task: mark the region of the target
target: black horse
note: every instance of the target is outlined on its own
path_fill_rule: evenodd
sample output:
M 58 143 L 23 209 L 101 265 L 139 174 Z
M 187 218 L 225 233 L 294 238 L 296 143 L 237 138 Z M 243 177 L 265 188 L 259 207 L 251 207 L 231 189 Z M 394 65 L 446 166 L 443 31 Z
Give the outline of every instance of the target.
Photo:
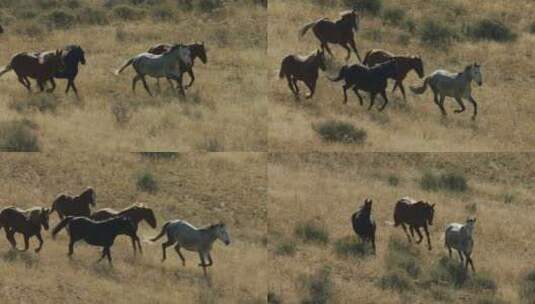
M 85 53 L 83 49 L 78 45 L 67 45 L 63 50 L 63 58 L 64 68 L 60 70 L 54 74 L 54 78 L 61 79 L 67 79 L 68 81 L 65 93 L 69 92 L 70 88 L 72 88 L 77 98 L 79 98 L 78 91 L 75 85 L 74 81 L 77 76 L 79 69 L 78 67 L 79 63 L 86 65 Z
M 410 243 L 411 242 L 411 236 L 414 238 L 414 229 L 417 233 L 420 239 L 415 242 L 419 244 L 424 239 L 419 229 L 423 227 L 428 243 L 428 249 L 431 250 L 432 248 L 431 242 L 429 236 L 428 225 L 433 225 L 434 211 L 435 204 L 430 204 L 427 202 L 421 201 L 417 201 L 407 197 L 401 199 L 396 203 L 394 211 L 394 227 L 401 225 Z M 406 225 L 408 225 L 410 230 L 410 237 L 407 231 Z
M 377 94 L 381 95 L 385 101 L 384 105 L 378 110 L 382 112 L 388 103 L 388 100 L 386 95 L 387 79 L 390 78 L 394 79 L 397 75 L 397 64 L 393 59 L 382 64 L 376 65 L 371 68 L 360 64 L 348 65 L 342 67 L 337 78 L 334 79 L 328 78 L 332 81 L 336 82 L 341 80 L 345 80 L 345 83 L 343 87 L 344 99 L 344 103 L 347 103 L 347 90 L 353 87 L 353 90 L 359 99 L 361 107 L 363 104 L 362 96 L 359 94 L 359 90 L 367 91 L 370 95 L 370 103 L 368 110 L 372 109 Z
M 82 240 L 91 245 L 103 247 L 102 255 L 98 262 L 99 262 L 105 257 L 107 257 L 110 264 L 112 263 L 110 249 L 114 242 L 115 238 L 119 235 L 124 234 L 129 236 L 132 238 L 138 238 L 136 232 L 136 228 L 132 221 L 127 217 L 116 217 L 100 222 L 94 221 L 86 217 L 75 217 L 69 216 L 64 219 L 53 229 L 52 234 L 53 237 L 67 225 L 70 238 L 69 245 L 69 258 L 74 252 L 74 245 L 77 241 Z
M 352 216 L 351 220 L 354 232 L 358 235 L 363 242 L 368 242 L 369 240 L 372 244 L 374 255 L 376 251 L 375 242 L 376 223 L 374 219 L 372 215 L 371 216 L 372 200 L 370 199 L 366 199 L 363 206 L 356 212 Z

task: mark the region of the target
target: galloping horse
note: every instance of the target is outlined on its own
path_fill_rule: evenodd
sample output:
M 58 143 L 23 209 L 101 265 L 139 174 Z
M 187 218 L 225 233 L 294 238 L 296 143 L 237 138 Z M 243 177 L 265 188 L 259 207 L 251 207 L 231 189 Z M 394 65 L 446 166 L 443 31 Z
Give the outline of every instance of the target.
M 476 272 L 471 258 L 471 254 L 473 249 L 474 242 L 472 237 L 476 220 L 477 219 L 473 217 L 469 217 L 465 224 L 453 223 L 448 224 L 446 228 L 445 235 L 445 245 L 448 249 L 450 259 L 452 255 L 451 247 L 457 250 L 460 258 L 461 264 L 463 263 L 463 254 L 466 260 L 465 269 L 468 270 L 468 264 L 470 264 L 473 272 Z
M 179 60 L 179 71 L 182 75 L 185 71 L 189 74 L 190 78 L 190 82 L 184 88 L 186 89 L 192 86 L 195 79 L 193 71 L 193 68 L 196 58 L 200 58 L 204 65 L 207 63 L 207 56 L 205 47 L 204 42 L 200 43 L 196 42 L 196 43 L 184 45 L 190 50 L 191 54 L 191 65 L 186 65 L 183 61 Z M 167 52 L 172 48 L 173 44 L 159 44 L 152 47 L 147 52 L 158 55 Z M 158 85 L 159 87 L 159 79 L 157 79 Z
M 63 51 L 59 50 L 51 53 L 46 56 L 40 56 L 36 53 L 29 53 L 25 52 L 19 53 L 13 56 L 9 64 L 0 72 L 0 76 L 12 70 L 16 73 L 19 81 L 31 93 L 31 84 L 27 77 L 36 79 L 41 92 L 44 91 L 44 85 L 46 81 L 50 81 L 52 84 L 52 88 L 47 90 L 50 92 L 54 91 L 56 85 L 53 79 L 55 73 L 64 68 L 63 56 Z
M 89 217 L 91 213 L 89 205 L 96 206 L 96 194 L 94 190 L 89 186 L 83 193 L 78 196 L 73 197 L 69 195 L 65 194 L 59 194 L 53 202 L 50 213 L 56 211 L 61 220 L 66 216 L 82 216 Z
M 116 237 L 121 234 L 125 234 L 133 238 L 138 238 L 135 229 L 134 225 L 130 219 L 126 217 L 115 217 L 105 221 L 97 222 L 85 217 L 76 217 L 68 216 L 55 226 L 52 232 L 53 239 L 60 230 L 67 226 L 70 239 L 69 244 L 69 258 L 74 252 L 74 245 L 77 241 L 82 240 L 91 245 L 103 247 L 102 255 L 98 262 L 99 262 L 106 256 L 110 265 L 112 261 L 110 249 L 113 244 Z
M 166 77 L 168 80 L 173 79 L 178 82 L 181 94 L 184 95 L 184 90 L 182 86 L 182 70 L 177 62 L 180 60 L 187 66 L 191 65 L 191 52 L 185 45 L 177 44 L 172 46 L 169 51 L 160 55 L 157 55 L 149 53 L 142 53 L 135 56 L 125 62 L 115 73 L 117 75 L 121 73 L 124 69 L 130 65 L 132 65 L 137 75 L 133 78 L 132 85 L 132 89 L 135 93 L 135 89 L 137 81 L 141 80 L 146 90 L 150 96 L 152 96 L 145 79 L 146 75 L 156 78 Z
M 472 103 L 474 108 L 472 120 L 475 120 L 477 113 L 477 104 L 471 94 L 471 82 L 474 81 L 480 86 L 482 85 L 482 75 L 480 70 L 481 66 L 475 63 L 465 67 L 464 71 L 457 73 L 452 73 L 445 70 L 437 70 L 425 78 L 422 86 L 417 88 L 411 86 L 411 90 L 416 94 L 423 94 L 429 85 L 433 91 L 434 97 L 434 101 L 440 109 L 443 116 L 446 116 L 447 114 L 444 108 L 444 103 L 445 97 L 453 97 L 461 107 L 453 111 L 456 113 L 460 113 L 465 111 L 465 107 L 462 101 L 462 98 L 468 99 Z
M 375 240 L 376 224 L 374 219 L 372 215 L 371 216 L 372 200 L 370 199 L 366 199 L 363 206 L 356 212 L 352 216 L 351 220 L 354 232 L 360 237 L 363 242 L 371 241 L 374 254 L 376 253 Z
M 63 48 L 63 61 L 65 66 L 62 70 L 58 71 L 54 74 L 54 78 L 61 79 L 68 79 L 67 86 L 65 92 L 66 94 L 72 88 L 77 98 L 79 98 L 78 92 L 76 87 L 74 81 L 77 76 L 79 63 L 85 65 L 86 63 L 84 50 L 78 45 L 68 45 Z M 46 61 L 46 56 L 49 52 L 38 54 L 41 56 L 45 56 Z
M 24 237 L 25 247 L 24 251 L 28 250 L 30 237 L 36 236 L 39 242 L 39 246 L 35 250 L 36 254 L 42 249 L 43 241 L 41 234 L 41 227 L 48 231 L 49 227 L 49 215 L 50 211 L 48 208 L 36 207 L 24 210 L 14 207 L 9 207 L 0 211 L 0 229 L 3 227 L 6 233 L 6 237 L 14 249 L 16 249 L 16 241 L 13 235 L 17 232 L 23 234 Z
M 361 95 L 359 94 L 359 90 L 367 91 L 370 95 L 370 103 L 368 110 L 372 109 L 377 94 L 381 95 L 385 101 L 383 105 L 378 111 L 382 111 L 388 103 L 388 99 L 386 95 L 387 79 L 390 78 L 394 78 L 397 74 L 397 65 L 395 61 L 391 60 L 379 65 L 369 68 L 360 64 L 356 64 L 349 66 L 343 66 L 340 71 L 338 77 L 333 79 L 328 77 L 331 81 L 336 82 L 341 80 L 345 80 L 345 83 L 343 87 L 344 99 L 344 104 L 347 103 L 347 90 L 353 87 L 353 90 L 359 99 L 360 105 L 363 106 L 363 100 Z
M 419 244 L 422 241 L 423 237 L 420 231 L 420 227 L 423 227 L 428 241 L 428 249 L 432 250 L 428 229 L 428 225 L 433 225 L 434 209 L 435 204 L 430 204 L 423 201 L 416 201 L 406 197 L 398 201 L 395 206 L 394 215 L 394 227 L 401 225 L 410 243 L 411 242 L 411 238 L 408 233 L 405 224 L 409 225 L 410 233 L 414 239 L 414 229 L 417 233 L 420 239 L 415 242 Z
M 156 236 L 150 240 L 154 242 L 160 238 L 165 234 L 167 234 L 167 241 L 161 245 L 163 254 L 162 259 L 162 263 L 166 258 L 166 248 L 175 244 L 175 250 L 182 261 L 183 266 L 185 266 L 185 259 L 180 250 L 181 248 L 185 248 L 186 250 L 198 252 L 201 262 L 198 266 L 203 267 L 203 270 L 206 274 L 206 267 L 211 266 L 213 263 L 210 253 L 215 240 L 219 239 L 227 245 L 230 245 L 230 238 L 226 230 L 225 224 L 221 223 L 208 226 L 208 227 L 199 229 L 187 222 L 182 220 L 173 220 L 165 223 L 162 228 L 161 232 Z M 206 264 L 205 258 L 208 258 L 208 264 Z
M 322 18 L 307 24 L 299 30 L 299 35 L 300 37 L 304 36 L 308 29 L 312 28 L 315 36 L 320 42 L 322 50 L 326 50 L 330 55 L 334 57 L 327 43 L 339 44 L 347 50 L 346 62 L 350 57 L 351 51 L 348 45 L 352 48 L 357 56 L 359 61 L 362 61 L 356 47 L 353 30 L 357 32 L 359 28 L 359 17 L 355 10 L 340 12 L 340 18 L 333 22 L 326 18 Z
M 386 62 L 390 60 L 394 60 L 397 64 L 397 74 L 394 78 L 395 82 L 392 92 L 394 92 L 398 86 L 402 93 L 404 100 L 406 99 L 405 89 L 403 85 L 403 81 L 411 70 L 413 70 L 418 74 L 419 78 L 424 78 L 424 71 L 422 59 L 418 56 L 396 56 L 393 54 L 384 50 L 378 49 L 371 49 L 365 56 L 363 63 L 364 64 L 372 68 L 375 65 Z
M 311 92 L 306 97 L 307 99 L 313 97 L 319 73 L 319 68 L 325 72 L 326 68 L 324 55 L 324 51 L 317 50 L 308 56 L 304 57 L 296 55 L 289 55 L 284 58 L 281 64 L 279 76 L 281 79 L 285 77 L 287 78 L 289 88 L 294 94 L 297 99 L 299 98 L 299 89 L 297 85 L 297 80 L 303 81 Z
M 156 228 L 157 222 L 153 210 L 141 204 L 136 204 L 120 211 L 115 210 L 110 208 L 101 209 L 91 214 L 90 218 L 96 221 L 101 221 L 120 216 L 127 217 L 131 220 L 135 227 L 135 231 L 137 232 L 138 226 L 141 221 L 144 220 L 153 228 Z M 134 251 L 134 256 L 136 253 L 136 242 L 139 250 L 142 255 L 142 250 L 141 243 L 139 238 L 132 238 L 132 243 Z

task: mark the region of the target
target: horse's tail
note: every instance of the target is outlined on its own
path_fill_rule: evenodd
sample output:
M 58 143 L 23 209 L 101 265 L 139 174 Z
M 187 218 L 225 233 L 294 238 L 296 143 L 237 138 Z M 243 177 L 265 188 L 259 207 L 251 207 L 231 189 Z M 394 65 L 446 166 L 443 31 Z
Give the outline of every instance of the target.
M 60 232 L 73 218 L 72 216 L 68 216 L 59 223 L 55 226 L 52 232 L 52 237 L 55 238 L 56 234 Z
M 367 67 L 368 63 L 369 58 L 373 51 L 373 49 L 370 49 L 366 54 L 363 61 L 362 60 L 362 64 L 366 65 Z
M 334 82 L 337 82 L 343 80 L 344 78 L 348 67 L 347 66 L 343 66 L 340 70 L 338 76 L 335 78 L 331 78 L 327 76 L 328 79 Z
M 284 62 L 284 60 L 281 64 L 279 75 L 280 80 L 281 79 L 285 77 L 286 75 L 286 71 Z
M 133 63 L 134 59 L 135 58 L 130 58 L 132 59 L 127 60 L 120 68 L 115 71 L 115 75 L 118 75 L 125 69 L 130 65 Z
M 303 37 L 310 28 L 314 26 L 320 21 L 326 18 L 322 18 L 315 21 L 309 23 L 303 26 L 299 31 L 299 37 Z
M 351 221 L 353 229 L 355 232 L 356 233 L 357 233 L 356 218 L 357 220 L 358 212 L 356 212 L 352 214 Z
M 3 70 L 1 71 L 0 72 L 0 77 L 4 74 L 12 70 L 11 64 L 7 64 L 9 65 L 5 66 Z
M 420 87 L 410 87 L 411 91 L 415 94 L 423 94 L 426 90 L 428 85 L 429 79 L 429 77 L 426 77 L 422 86 Z
M 169 224 L 169 222 L 166 222 L 162 227 L 161 232 L 156 236 L 150 239 L 148 239 L 152 242 L 156 241 L 162 237 L 166 232 L 167 227 Z

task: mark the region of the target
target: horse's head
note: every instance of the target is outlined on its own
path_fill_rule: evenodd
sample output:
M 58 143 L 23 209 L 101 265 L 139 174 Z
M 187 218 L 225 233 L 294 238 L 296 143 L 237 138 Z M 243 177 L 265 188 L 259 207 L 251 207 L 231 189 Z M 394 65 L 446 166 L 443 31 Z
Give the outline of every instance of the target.
M 205 64 L 207 63 L 207 58 L 206 49 L 204 44 L 204 40 L 203 42 L 199 43 L 198 42 L 192 45 L 191 46 L 190 48 L 192 59 L 198 57 L 200 58 L 204 65 Z
M 355 7 L 352 10 L 341 12 L 340 15 L 342 21 L 350 26 L 350 28 L 354 29 L 355 32 L 357 32 L 359 28 L 360 18 Z
M 50 229 L 49 228 L 49 219 L 50 209 L 48 208 L 42 207 L 44 208 L 37 208 L 33 209 L 30 211 L 29 220 L 36 226 L 41 226 L 46 230 Z
M 156 218 L 152 209 L 144 206 L 139 206 L 140 210 L 142 210 L 143 217 L 146 222 L 153 228 L 156 228 L 157 224 L 157 222 Z
M 419 77 L 419 78 L 423 78 L 425 75 L 424 76 L 424 71 L 423 62 L 420 56 L 414 56 L 412 57 L 411 58 L 411 64 L 414 69 L 417 73 Z
M 225 245 L 229 245 L 230 243 L 230 237 L 226 229 L 226 225 L 223 223 L 219 223 L 211 226 L 217 238 L 221 240 Z
M 432 204 L 426 203 L 425 210 L 427 221 L 429 225 L 433 225 L 434 211 L 435 204 Z
M 315 56 L 315 60 L 317 61 L 319 68 L 323 71 L 327 70 L 326 69 L 326 64 L 325 55 L 323 50 L 317 50 Z
M 480 86 L 482 85 L 482 78 L 481 69 L 480 71 L 481 66 L 479 64 L 475 63 L 471 65 L 466 67 L 465 70 L 465 71 L 469 73 L 471 78 Z
M 372 200 L 370 199 L 365 199 L 364 204 L 362 208 L 362 210 L 367 210 L 365 211 L 371 212 L 372 204 Z
M 89 204 L 93 206 L 96 206 L 96 193 L 92 187 L 87 187 L 87 188 L 80 196 L 81 198 Z
M 77 62 L 79 62 L 84 65 L 86 64 L 85 53 L 83 49 L 80 46 L 76 45 L 69 51 L 69 56 L 73 56 L 71 57 Z

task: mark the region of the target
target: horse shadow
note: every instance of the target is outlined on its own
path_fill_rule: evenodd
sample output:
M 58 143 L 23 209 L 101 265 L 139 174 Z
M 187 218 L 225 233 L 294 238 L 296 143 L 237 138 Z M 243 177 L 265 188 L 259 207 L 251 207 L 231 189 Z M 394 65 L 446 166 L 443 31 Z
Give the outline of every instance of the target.
M 39 264 L 41 262 L 40 261 L 37 255 L 27 251 L 21 251 L 17 249 L 9 249 L 8 251 L 3 254 L 2 253 L 2 258 L 5 262 L 9 263 L 13 263 L 19 261 L 23 262 L 24 263 L 26 267 L 30 268 Z

